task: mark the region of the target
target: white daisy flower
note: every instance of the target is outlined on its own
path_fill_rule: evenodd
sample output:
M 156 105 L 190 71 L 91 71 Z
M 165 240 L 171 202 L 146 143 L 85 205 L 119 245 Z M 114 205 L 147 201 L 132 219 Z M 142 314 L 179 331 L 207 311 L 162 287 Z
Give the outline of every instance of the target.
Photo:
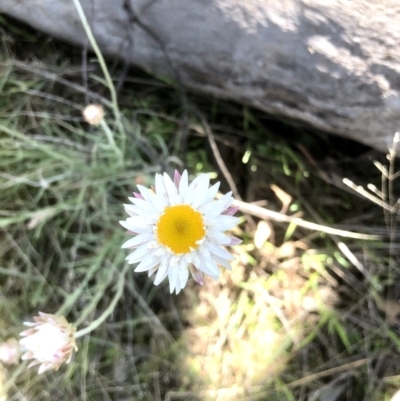
M 230 261 L 235 258 L 221 246 L 241 244 L 241 240 L 223 233 L 238 224 L 238 218 L 233 216 L 239 208 L 231 207 L 233 199 L 231 191 L 219 199 L 214 200 L 220 184 L 219 182 L 210 187 L 208 174 L 201 174 L 189 184 L 187 170 L 181 175 L 175 170 L 174 181 L 166 174 L 156 174 L 154 191 L 138 185 L 139 193 L 134 193 L 134 198 L 129 198 L 133 205 L 125 205 L 126 210 L 130 217 L 119 223 L 135 236 L 123 244 L 122 248 L 136 249 L 126 258 L 129 264 L 139 263 L 134 272 L 148 271 L 149 277 L 156 272 L 154 284 L 158 286 L 168 275 L 170 291 L 178 294 L 186 285 L 190 272 L 195 281 L 202 285 L 204 273 L 216 280 L 220 274 L 219 265 L 231 270 Z

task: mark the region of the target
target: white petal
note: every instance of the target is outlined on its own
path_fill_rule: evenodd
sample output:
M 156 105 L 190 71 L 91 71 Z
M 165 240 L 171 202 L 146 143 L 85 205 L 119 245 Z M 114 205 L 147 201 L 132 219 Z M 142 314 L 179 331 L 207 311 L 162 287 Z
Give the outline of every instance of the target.
M 190 188 L 190 186 L 186 192 L 185 196 L 184 196 L 182 201 L 186 204 L 191 205 L 194 200 L 196 196 L 196 192 L 192 189 L 191 190 Z
M 141 259 L 149 255 L 149 249 L 147 245 L 147 244 L 139 246 L 133 253 L 132 253 L 126 257 L 126 259 L 128 262 L 130 264 L 139 262 Z
M 224 210 L 223 214 L 227 215 L 231 215 L 232 216 L 236 214 L 236 213 L 239 209 L 239 207 L 237 206 L 229 206 L 228 208 Z M 233 203 L 233 200 L 232 201 Z
M 193 252 L 191 253 L 192 257 L 192 262 L 195 266 L 199 266 L 201 263 L 200 259 L 199 254 L 198 252 Z
M 193 180 L 189 186 L 189 190 L 192 191 L 197 188 L 200 184 L 201 182 L 205 181 L 209 182 L 209 178 L 207 174 L 200 174 Z
M 233 255 L 224 249 L 217 245 L 211 242 L 209 242 L 205 245 L 211 253 L 227 260 L 233 260 L 235 259 Z
M 183 258 L 181 258 L 178 274 L 178 281 L 180 282 L 180 286 L 182 290 L 186 285 L 189 276 L 189 272 L 187 263 L 185 259 Z
M 129 217 L 125 220 L 129 223 L 136 226 L 147 226 L 148 224 L 147 219 L 146 221 L 146 216 L 131 216 L 133 217 Z
M 53 367 L 52 368 L 52 363 L 48 362 L 50 363 L 42 363 L 39 368 L 38 370 L 38 374 L 40 375 L 46 371 L 52 369 Z
M 171 206 L 172 206 L 183 203 L 182 202 L 182 199 L 179 194 L 171 194 L 169 197 L 169 202 Z
M 154 267 L 149 270 L 148 271 L 148 277 L 150 277 L 157 271 L 159 266 L 156 266 Z
M 138 206 L 134 205 L 124 205 L 126 212 L 130 214 L 132 217 L 139 216 L 149 216 L 149 215 L 155 218 L 157 217 L 159 213 L 158 211 L 153 209 L 153 208 L 145 210 Z
M 220 184 L 220 182 L 218 182 L 212 186 L 208 189 L 206 198 L 204 204 L 211 202 L 215 197 L 218 191 Z
M 137 215 L 138 214 L 130 210 L 129 209 L 127 206 L 133 206 L 131 205 L 124 205 L 124 208 L 126 212 L 129 216 L 133 217 Z
M 158 256 L 162 256 L 168 253 L 168 252 L 164 247 L 160 247 L 156 241 L 155 243 L 156 247 L 157 247 L 156 251 L 156 255 Z
M 155 285 L 159 285 L 164 279 L 166 276 L 168 272 L 168 268 L 170 263 L 170 256 L 164 256 L 160 265 L 157 272 L 154 282 Z
M 207 238 L 213 242 L 220 245 L 231 245 L 231 238 L 220 231 L 216 230 L 207 230 Z
M 156 194 L 166 201 L 167 198 L 167 193 L 164 184 L 163 176 L 160 174 L 156 174 L 155 180 L 155 184 Z
M 181 290 L 182 289 L 181 284 L 179 278 L 180 277 L 177 277 L 175 289 L 176 294 L 180 294 L 179 293 Z
M 181 258 L 181 256 L 179 255 L 175 255 L 175 254 L 171 256 L 170 265 L 178 265 Z
M 232 192 L 230 192 L 226 194 L 221 198 L 215 202 L 208 204 L 203 208 L 202 212 L 204 213 L 205 217 L 206 220 L 210 220 L 216 217 L 222 213 L 225 210 L 226 206 L 229 202 L 230 201 Z
M 200 264 L 198 264 L 194 263 L 197 268 L 207 274 L 214 278 L 214 277 L 218 277 L 220 274 L 218 267 L 214 261 L 210 258 L 210 259 L 205 258 L 201 253 L 199 257 Z
M 203 205 L 207 195 L 207 191 L 209 187 L 209 177 L 208 175 L 204 175 L 204 177 L 195 188 L 196 196 L 193 202 L 192 203 L 192 207 L 196 208 L 196 209 Z
M 149 189 L 141 185 L 137 185 L 137 187 L 141 194 L 144 198 L 144 200 L 150 203 L 151 203 L 151 193 Z
M 139 263 L 139 264 L 135 269 L 134 271 L 137 272 L 142 272 L 147 271 L 160 264 L 160 258 L 156 256 L 151 256 L 153 257 L 147 257 Z
M 228 244 L 232 246 L 234 245 L 238 245 L 242 243 L 244 241 L 240 239 L 233 236 L 229 236 L 230 240 L 230 244 Z
M 227 201 L 226 206 L 225 204 L 224 212 L 230 209 L 234 199 L 232 198 L 234 197 L 230 197 Z M 231 212 L 230 215 L 233 215 L 234 213 L 232 214 Z
M 132 232 L 139 234 L 146 233 L 152 233 L 151 226 L 147 225 L 143 226 L 136 226 L 132 224 L 132 223 L 128 221 L 129 219 L 125 221 L 119 221 L 119 222 L 123 227 Z
M 197 252 L 199 256 L 202 255 L 203 257 L 207 259 L 211 259 L 211 254 L 209 250 L 204 246 L 200 246 L 197 251 Z
M 153 235 L 149 233 L 144 233 L 146 234 L 141 234 L 134 237 L 125 242 L 121 247 L 122 248 L 129 248 L 134 247 L 143 243 L 151 241 L 153 239 Z
M 174 266 L 170 266 L 168 270 L 168 275 L 169 281 L 170 293 L 172 294 L 176 287 L 176 283 L 178 274 L 178 266 L 176 265 L 172 265 Z
M 203 273 L 192 264 L 188 266 L 189 267 L 191 274 L 193 278 L 198 284 L 203 285 L 204 283 L 203 277 Z
M 227 269 L 231 271 L 232 270 L 232 266 L 230 264 L 227 260 L 216 255 L 213 255 L 213 259 L 219 264 Z
M 164 184 L 166 188 L 167 194 L 166 206 L 173 206 L 182 203 L 182 200 L 175 185 L 167 174 L 164 174 Z
M 186 262 L 188 264 L 192 263 L 193 259 L 192 258 L 192 253 L 188 253 L 186 254 L 185 254 L 182 256 Z
M 128 198 L 133 204 L 137 206 L 143 210 L 151 210 L 153 209 L 152 204 L 147 201 L 143 199 L 133 198 L 135 197 L 132 197 Z M 125 206 L 127 206 L 126 204 Z
M 181 174 L 176 170 L 175 169 L 174 174 L 173 180 L 174 184 L 179 191 L 179 185 L 181 178 Z
M 153 232 L 152 231 L 152 227 L 150 224 L 139 222 L 139 224 L 134 224 L 136 223 L 130 220 L 132 218 L 128 218 L 125 222 L 120 221 L 120 224 L 128 230 L 138 234 L 149 233 Z
M 158 196 L 147 188 L 143 186 L 139 185 L 137 185 L 138 188 L 141 193 L 147 202 L 148 202 L 152 205 L 154 209 L 160 212 L 164 210 L 165 206 L 164 202 L 162 200 L 161 196 Z
M 213 208 L 216 202 L 209 202 L 211 203 L 206 203 L 202 206 L 198 210 L 206 216 Z
M 199 176 L 195 178 L 189 186 L 187 191 L 183 200 L 184 203 L 187 204 L 191 205 L 192 203 L 199 194 L 196 190 L 199 185 L 203 182 L 205 182 L 209 183 L 209 179 L 208 175 L 204 174 L 200 174 Z
M 170 196 L 173 194 L 178 194 L 178 191 L 175 185 L 171 179 L 168 174 L 164 173 L 163 177 L 164 179 L 164 185 L 166 189 L 168 195 Z
M 225 231 L 232 228 L 238 224 L 239 220 L 239 218 L 227 215 L 221 215 L 210 220 L 206 219 L 206 223 L 209 227 L 211 229 L 216 229 L 221 231 Z
M 182 199 L 184 199 L 185 196 L 188 189 L 188 175 L 187 170 L 184 170 L 183 175 L 182 173 L 181 179 L 179 185 L 179 193 Z

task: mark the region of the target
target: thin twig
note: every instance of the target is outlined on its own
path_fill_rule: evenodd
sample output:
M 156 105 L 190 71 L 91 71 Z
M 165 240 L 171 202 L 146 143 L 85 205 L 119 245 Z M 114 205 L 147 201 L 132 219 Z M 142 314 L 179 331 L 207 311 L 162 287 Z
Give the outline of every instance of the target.
M 361 186 L 358 186 L 355 184 L 350 180 L 344 177 L 343 182 L 343 183 L 364 197 L 369 200 L 387 210 L 391 213 L 394 213 L 395 211 L 393 207 L 367 191 Z
M 306 221 L 300 218 L 288 216 L 253 204 L 237 200 L 233 200 L 232 206 L 238 206 L 241 211 L 258 217 L 264 219 L 270 219 L 281 222 L 292 223 L 308 229 L 322 232 L 333 235 L 364 240 L 377 240 L 381 239 L 381 236 L 358 233 L 337 229 Z
M 43 69 L 38 68 L 31 64 L 27 64 L 16 60 L 13 60 L 11 64 L 24 71 L 38 75 L 52 81 L 55 81 L 61 84 L 69 87 L 79 92 L 84 94 L 88 94 L 91 98 L 100 102 L 104 105 L 108 107 L 112 107 L 112 103 L 107 99 L 95 92 L 88 90 L 83 86 L 70 81 L 61 77 L 56 73 L 50 72 Z
M 370 361 L 370 358 L 366 358 L 352 362 L 333 368 L 320 372 L 316 373 L 294 381 L 287 384 L 288 387 L 296 387 L 307 384 L 311 382 L 315 381 L 323 377 L 329 376 L 340 372 L 352 370 L 366 364 Z
M 235 198 L 239 200 L 243 200 L 242 199 L 239 193 L 236 185 L 231 175 L 224 162 L 215 140 L 212 130 L 206 119 L 198 109 L 197 113 L 200 119 L 209 142 L 212 151 L 214 155 L 215 159 L 231 190 Z

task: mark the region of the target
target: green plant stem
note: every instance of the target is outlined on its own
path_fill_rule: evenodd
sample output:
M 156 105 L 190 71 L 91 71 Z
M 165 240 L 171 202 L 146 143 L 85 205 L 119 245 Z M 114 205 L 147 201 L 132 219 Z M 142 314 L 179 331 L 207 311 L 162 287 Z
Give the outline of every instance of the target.
M 114 138 L 113 133 L 108 125 L 104 119 L 100 122 L 101 129 L 102 128 L 103 129 L 106 135 L 110 145 L 114 150 L 118 158 L 118 161 L 121 162 L 123 161 L 123 155 L 121 151 L 117 145 L 116 144 Z
M 119 130 L 124 141 L 125 135 L 125 131 L 123 125 L 121 121 L 121 114 L 118 106 L 117 95 L 112 79 L 101 51 L 94 36 L 83 9 L 79 0 L 73 0 L 78 13 L 86 34 L 99 62 L 101 68 L 103 72 L 107 85 L 107 86 L 110 91 L 112 106 L 116 122 Z
M 97 329 L 108 317 L 114 310 L 118 302 L 122 295 L 125 282 L 125 277 L 126 273 L 130 266 L 126 264 L 122 272 L 121 272 L 117 286 L 117 290 L 110 304 L 107 308 L 102 314 L 101 316 L 94 321 L 87 327 L 76 332 L 75 334 L 75 338 L 81 337 Z

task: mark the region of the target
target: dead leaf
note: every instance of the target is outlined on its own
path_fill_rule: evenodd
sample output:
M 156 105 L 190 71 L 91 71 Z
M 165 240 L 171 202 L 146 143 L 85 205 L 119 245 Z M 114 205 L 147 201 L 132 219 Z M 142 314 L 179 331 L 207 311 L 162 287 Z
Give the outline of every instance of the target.
M 272 228 L 266 221 L 262 220 L 257 224 L 257 228 L 254 235 L 254 243 L 257 249 L 261 249 L 266 241 L 269 239 L 272 233 Z
M 277 258 L 280 259 L 287 258 L 291 258 L 295 256 L 296 252 L 296 247 L 294 242 L 292 241 L 288 241 L 284 243 L 278 249 L 276 255 Z
M 272 184 L 270 187 L 281 202 L 282 202 L 283 206 L 280 212 L 281 213 L 286 214 L 289 207 L 292 201 L 292 196 L 287 193 L 276 185 Z

